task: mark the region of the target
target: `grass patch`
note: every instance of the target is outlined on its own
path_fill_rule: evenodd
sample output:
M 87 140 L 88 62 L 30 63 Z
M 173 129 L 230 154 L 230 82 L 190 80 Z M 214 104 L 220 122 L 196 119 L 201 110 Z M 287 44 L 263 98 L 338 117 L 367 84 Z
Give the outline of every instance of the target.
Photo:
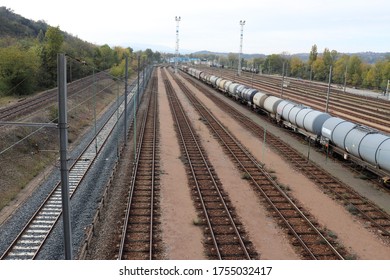
M 359 212 L 357 208 L 352 204 L 348 204 L 346 207 L 346 208 L 348 211 L 349 212 L 353 215 L 357 215 Z
M 357 260 L 358 259 L 356 255 L 354 254 L 347 254 L 349 255 L 345 256 L 345 260 Z
M 248 180 L 252 179 L 251 178 L 251 176 L 247 173 L 246 172 L 241 175 L 241 179 Z
M 58 121 L 59 111 L 58 106 L 51 106 L 49 109 L 49 113 L 48 111 L 49 116 L 49 120 L 50 120 L 54 123 L 58 123 Z
M 290 191 L 291 189 L 289 185 L 279 184 L 280 188 L 285 191 Z
M 193 219 L 192 224 L 193 222 L 193 225 L 197 226 L 201 226 L 202 225 L 202 221 L 197 217 L 198 218 Z
M 338 238 L 337 234 L 332 231 L 329 230 L 327 233 L 329 237 L 333 239 L 337 239 Z

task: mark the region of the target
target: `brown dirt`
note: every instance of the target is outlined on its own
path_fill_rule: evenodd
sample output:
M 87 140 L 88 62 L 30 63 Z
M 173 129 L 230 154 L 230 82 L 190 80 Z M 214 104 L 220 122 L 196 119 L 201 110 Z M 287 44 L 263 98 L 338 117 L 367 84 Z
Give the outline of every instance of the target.
M 197 220 L 197 214 L 192 202 L 190 190 L 187 184 L 187 177 L 185 169 L 180 158 L 180 148 L 174 127 L 173 122 L 165 89 L 161 75 L 159 70 L 158 86 L 159 100 L 160 137 L 160 164 L 162 172 L 160 177 L 161 191 L 162 235 L 166 248 L 166 253 L 167 259 L 180 259 L 184 260 L 199 259 L 206 259 L 203 250 L 202 242 L 203 236 L 201 228 L 192 223 Z
M 365 225 L 355 219 L 345 208 L 341 206 L 326 195 L 322 191 L 303 175 L 295 170 L 278 155 L 266 147 L 264 156 L 262 152 L 262 139 L 257 139 L 233 119 L 221 110 L 212 102 L 206 97 L 193 87 L 187 83 L 187 84 L 196 94 L 196 95 L 210 110 L 244 145 L 258 160 L 264 161 L 268 170 L 272 170 L 280 183 L 287 185 L 291 188 L 291 195 L 295 197 L 299 202 L 311 212 L 322 225 L 337 235 L 341 243 L 359 259 L 390 259 L 390 246 L 378 238 L 378 236 L 367 229 Z M 225 174 L 220 174 L 220 178 L 224 178 Z
M 199 115 L 188 101 L 182 94 L 178 94 L 180 100 L 185 108 L 186 112 L 194 125 L 196 131 L 202 141 L 202 144 L 225 190 L 229 195 L 239 217 L 249 235 L 249 237 L 259 254 L 261 259 L 299 259 L 299 257 L 287 240 L 285 233 L 278 227 L 273 219 L 269 217 L 267 212 L 264 208 L 249 184 L 246 180 L 241 179 L 242 175 L 235 165 L 224 152 L 220 145 L 211 134 L 209 130 L 201 120 Z M 172 83 L 177 93 L 181 92 L 177 84 Z M 221 116 L 217 115 L 218 119 Z

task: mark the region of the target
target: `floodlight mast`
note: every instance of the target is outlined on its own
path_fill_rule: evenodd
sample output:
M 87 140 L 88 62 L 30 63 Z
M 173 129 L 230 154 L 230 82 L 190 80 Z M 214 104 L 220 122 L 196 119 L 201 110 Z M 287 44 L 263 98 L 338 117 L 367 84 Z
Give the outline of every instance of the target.
M 178 63 L 179 47 L 179 23 L 181 19 L 180 15 L 175 17 L 176 23 L 176 44 L 175 61 L 175 74 L 177 74 L 178 70 Z
M 241 31 L 240 34 L 240 48 L 238 60 L 238 76 L 241 76 L 241 56 L 242 52 L 243 38 L 243 27 L 245 24 L 245 20 L 240 20 Z

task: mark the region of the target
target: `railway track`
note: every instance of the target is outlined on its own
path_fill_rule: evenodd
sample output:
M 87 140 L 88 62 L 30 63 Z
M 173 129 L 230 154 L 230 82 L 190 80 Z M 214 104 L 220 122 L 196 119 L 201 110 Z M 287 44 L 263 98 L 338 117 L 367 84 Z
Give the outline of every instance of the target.
M 179 79 L 175 79 L 180 88 L 194 107 L 204 119 L 212 132 L 221 144 L 226 152 L 239 167 L 261 198 L 266 201 L 272 214 L 284 228 L 286 228 L 292 237 L 292 244 L 298 248 L 301 254 L 304 259 L 318 259 L 322 260 L 329 259 L 343 260 L 347 253 L 344 249 L 339 247 L 324 230 L 320 229 L 318 225 L 303 208 L 297 205 L 285 192 L 265 169 L 261 165 L 238 141 L 212 114 L 191 92 Z
M 157 92 L 157 76 L 153 74 L 148 108 L 144 115 L 137 143 L 139 143 L 137 148 L 136 157 L 133 169 L 131 182 L 129 190 L 129 195 L 126 213 L 119 248 L 118 259 L 125 260 L 148 260 L 157 259 L 162 250 L 162 241 L 160 235 L 160 209 L 159 205 L 160 201 L 159 168 L 159 135 Z
M 26 98 L 20 101 L 13 105 L 5 107 L 0 109 L 0 121 L 5 121 L 16 120 L 18 117 L 23 116 L 40 108 L 51 102 L 55 102 L 57 95 L 57 87 L 46 91 L 43 93 L 35 97 Z M 75 81 L 69 84 L 68 89 L 68 97 L 75 95 L 81 91 L 92 86 L 92 85 L 98 81 L 102 81 L 108 77 L 105 72 L 100 72 L 94 76 L 96 77 L 91 76 Z
M 193 128 L 165 72 L 162 71 L 165 88 L 167 93 L 172 114 L 175 122 L 182 152 L 185 156 L 192 196 L 201 221 L 197 224 L 202 224 L 204 228 L 206 251 L 209 259 L 227 259 L 232 260 L 253 259 L 257 259 L 258 255 L 255 251 L 252 244 L 249 240 L 241 223 L 237 217 L 234 209 L 228 196 L 224 191 L 222 186 L 200 143 L 200 141 Z
M 22 230 L 0 258 L 2 260 L 26 260 L 35 259 L 52 230 L 60 217 L 62 212 L 61 193 L 61 187 L 60 182 L 57 182 L 52 191 L 45 199 Z M 112 132 L 117 122 L 117 112 L 113 111 L 98 131 L 93 139 L 87 144 L 85 148 L 69 169 L 69 196 L 71 198 L 84 178 L 87 172 L 90 168 Z M 124 110 L 124 101 L 118 108 L 120 116 Z M 134 88 L 132 94 L 136 93 L 136 88 Z
M 349 212 L 368 222 L 371 227 L 379 232 L 382 236 L 390 237 L 390 215 L 383 211 L 375 204 L 357 192 L 347 185 L 336 178 L 293 148 L 268 131 L 266 131 L 267 144 L 275 150 L 284 158 L 322 189 L 335 198 L 343 205 L 347 208 Z M 253 121 L 218 97 L 208 89 L 201 85 L 191 79 L 187 79 L 190 83 L 194 85 L 223 110 L 231 116 L 256 137 L 264 138 L 264 129 Z

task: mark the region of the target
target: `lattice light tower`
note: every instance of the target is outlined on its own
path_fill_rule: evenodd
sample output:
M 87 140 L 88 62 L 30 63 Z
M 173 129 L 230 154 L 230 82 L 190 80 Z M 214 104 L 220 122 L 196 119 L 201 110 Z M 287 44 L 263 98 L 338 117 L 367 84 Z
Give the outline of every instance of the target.
M 175 74 L 177 74 L 178 70 L 178 63 L 179 47 L 179 23 L 181 19 L 180 15 L 175 17 L 176 23 L 176 42 L 175 63 Z
M 245 20 L 240 20 L 241 31 L 240 36 L 240 48 L 238 60 L 238 74 L 240 77 L 241 73 L 241 56 L 242 52 L 243 36 L 243 27 L 245 24 Z

